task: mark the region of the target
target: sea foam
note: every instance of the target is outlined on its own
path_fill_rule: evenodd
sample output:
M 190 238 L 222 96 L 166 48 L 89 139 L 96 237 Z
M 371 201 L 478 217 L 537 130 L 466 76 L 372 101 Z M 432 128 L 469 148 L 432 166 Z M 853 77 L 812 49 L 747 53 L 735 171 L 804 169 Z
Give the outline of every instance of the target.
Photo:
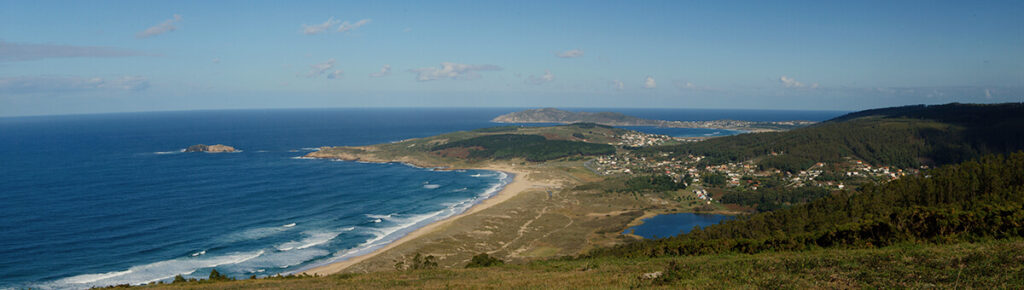
M 377 228 L 369 227 L 360 228 L 363 233 L 372 234 L 370 238 L 354 247 L 334 253 L 332 257 L 317 263 L 311 264 L 288 273 L 298 273 L 318 266 L 346 260 L 358 256 L 368 254 L 393 242 L 418 229 L 431 223 L 451 217 L 464 212 L 474 205 L 492 196 L 498 192 L 513 179 L 508 173 L 498 172 L 495 176 L 499 177 L 497 182 L 475 197 L 463 200 L 459 202 L 447 204 L 445 209 L 427 213 L 404 216 L 393 214 L 386 215 L 390 220 L 398 224 L 394 226 Z M 377 215 L 368 215 L 366 216 L 382 217 Z
M 86 288 L 97 286 L 127 284 L 136 285 L 170 279 L 177 275 L 189 275 L 200 269 L 209 268 L 225 265 L 241 263 L 262 256 L 266 252 L 261 250 L 257 252 L 238 252 L 218 256 L 178 258 L 132 267 L 127 270 L 96 274 L 84 274 L 61 279 L 50 283 L 38 286 L 42 288 Z

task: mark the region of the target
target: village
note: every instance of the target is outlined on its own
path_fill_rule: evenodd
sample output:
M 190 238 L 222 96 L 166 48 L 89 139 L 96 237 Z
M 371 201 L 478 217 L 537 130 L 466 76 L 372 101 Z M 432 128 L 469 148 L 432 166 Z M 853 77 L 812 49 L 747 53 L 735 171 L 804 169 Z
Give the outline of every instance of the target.
M 664 174 L 671 177 L 677 182 L 683 182 L 694 186 L 691 190 L 697 199 L 712 201 L 711 197 L 703 187 L 712 186 L 757 191 L 766 180 L 778 181 L 790 188 L 812 186 L 835 190 L 846 189 L 856 185 L 868 182 L 886 182 L 911 174 L 917 174 L 917 169 L 900 169 L 887 166 L 874 166 L 863 161 L 848 157 L 841 161 L 832 163 L 818 162 L 806 169 L 793 172 L 776 169 L 761 168 L 755 160 L 717 164 L 707 164 L 705 156 L 686 155 L 673 157 L 671 153 L 661 153 L 656 156 L 641 156 L 631 151 L 621 151 L 615 154 L 598 156 L 585 165 L 599 175 Z M 637 147 L 662 145 L 672 141 L 679 142 L 689 139 L 634 132 L 619 136 L 622 142 L 615 145 Z M 784 153 L 771 153 L 774 157 Z

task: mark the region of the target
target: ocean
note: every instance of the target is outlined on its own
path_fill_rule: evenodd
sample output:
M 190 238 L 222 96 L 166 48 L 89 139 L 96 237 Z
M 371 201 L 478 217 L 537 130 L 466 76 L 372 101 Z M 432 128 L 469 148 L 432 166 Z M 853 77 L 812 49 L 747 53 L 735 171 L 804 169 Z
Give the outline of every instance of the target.
M 211 269 L 238 278 L 288 273 L 370 252 L 430 223 L 456 214 L 499 191 L 512 177 L 499 172 L 475 170 L 444 171 L 398 164 L 376 164 L 299 158 L 321 146 L 373 144 L 500 125 L 488 121 L 495 116 L 521 109 L 507 108 L 467 109 L 331 109 L 158 112 L 0 118 L 0 241 L 0 287 L 73 288 L 166 281 L 177 275 L 200 278 L 207 276 Z M 826 120 L 844 112 L 632 109 L 618 111 L 641 117 L 673 120 L 740 119 L 755 115 L 754 120 Z M 635 128 L 642 131 L 677 136 L 729 135 L 737 132 L 709 129 Z M 180 152 L 192 144 L 227 144 L 242 152 L 217 154 Z

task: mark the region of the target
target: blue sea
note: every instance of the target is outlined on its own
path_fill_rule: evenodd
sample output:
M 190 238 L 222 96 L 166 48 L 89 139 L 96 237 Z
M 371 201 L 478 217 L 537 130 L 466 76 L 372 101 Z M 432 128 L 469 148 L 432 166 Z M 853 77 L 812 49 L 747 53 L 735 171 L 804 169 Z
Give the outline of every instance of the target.
M 235 278 L 293 272 L 367 253 L 427 224 L 456 214 L 499 191 L 512 177 L 500 172 L 473 170 L 448 171 L 397 164 L 376 164 L 300 158 L 320 146 L 372 144 L 500 125 L 488 121 L 495 116 L 522 109 L 487 109 L 329 109 L 160 112 L 0 118 L 0 287 L 73 288 L 166 281 L 177 275 L 200 278 L 207 276 L 212 268 Z M 626 113 L 641 117 L 673 120 L 738 119 L 753 115 L 756 120 L 826 120 L 844 112 L 780 111 L 632 110 Z M 707 129 L 635 128 L 642 131 L 677 136 L 728 135 L 736 132 Z M 242 150 L 236 153 L 185 153 L 181 150 L 192 144 L 227 144 Z

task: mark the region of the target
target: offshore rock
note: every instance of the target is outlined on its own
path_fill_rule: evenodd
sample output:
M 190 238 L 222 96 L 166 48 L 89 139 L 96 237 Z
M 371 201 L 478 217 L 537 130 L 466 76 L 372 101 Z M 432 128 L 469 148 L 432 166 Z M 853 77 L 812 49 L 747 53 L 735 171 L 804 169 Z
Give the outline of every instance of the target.
M 199 144 L 193 145 L 188 147 L 184 152 L 197 152 L 218 153 L 225 153 L 236 152 L 236 148 L 229 146 L 220 144 L 212 145 Z

